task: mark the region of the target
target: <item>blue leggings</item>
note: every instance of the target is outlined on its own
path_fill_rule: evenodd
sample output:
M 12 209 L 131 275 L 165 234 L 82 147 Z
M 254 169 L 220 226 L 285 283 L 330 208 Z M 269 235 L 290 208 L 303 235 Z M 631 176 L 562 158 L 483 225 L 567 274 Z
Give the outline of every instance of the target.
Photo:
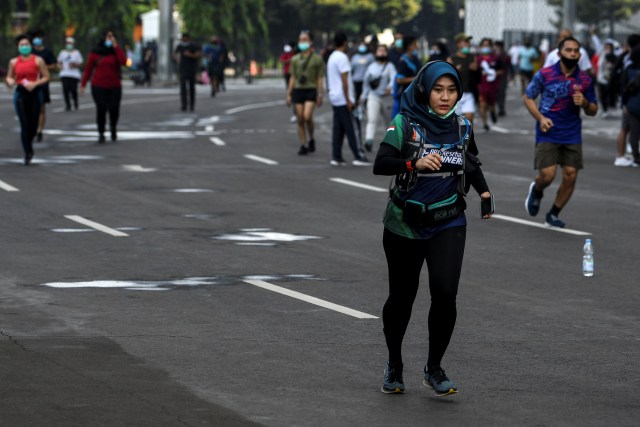
M 34 91 L 29 92 L 22 88 L 15 91 L 13 100 L 15 110 L 19 120 L 21 129 L 21 141 L 25 156 L 31 158 L 33 154 L 32 142 L 36 135 L 41 107 L 43 100 L 43 94 L 37 87 Z

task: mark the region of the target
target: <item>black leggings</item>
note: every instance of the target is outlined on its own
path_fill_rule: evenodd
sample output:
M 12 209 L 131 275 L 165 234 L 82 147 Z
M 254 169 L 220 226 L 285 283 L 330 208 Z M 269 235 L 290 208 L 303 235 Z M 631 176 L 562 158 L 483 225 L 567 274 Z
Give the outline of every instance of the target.
M 186 110 L 188 103 L 191 110 L 193 110 L 195 105 L 195 74 L 191 75 L 180 75 L 180 90 L 181 106 L 183 110 Z
M 43 96 L 38 87 L 31 92 L 28 92 L 22 88 L 18 88 L 14 94 L 14 107 L 20 123 L 21 133 L 21 141 L 25 155 L 25 157 L 31 158 L 33 154 L 32 142 L 36 135 Z
M 120 104 L 122 92 L 121 88 L 113 88 L 109 89 L 91 86 L 92 96 L 96 106 L 96 117 L 99 135 L 103 135 L 105 131 L 106 119 L 107 111 L 109 114 L 109 119 L 110 127 L 112 132 L 116 130 L 119 117 Z
M 76 110 L 78 107 L 78 93 L 77 89 L 78 87 L 79 79 L 72 77 L 62 77 L 61 79 L 63 88 L 63 92 L 65 104 L 67 109 L 71 109 L 71 99 L 73 100 L 74 106 Z
M 456 320 L 456 298 L 464 251 L 466 235 L 466 226 L 447 228 L 429 239 L 424 240 L 403 238 L 385 229 L 383 237 L 383 244 L 388 264 L 389 280 L 389 295 L 383 309 L 384 333 L 389 353 L 389 363 L 397 366 L 402 364 L 401 346 L 411 316 L 412 308 L 419 286 L 419 276 L 425 260 L 429 271 L 429 286 L 431 297 L 431 305 L 428 318 L 429 346 L 427 369 L 432 370 L 439 367 L 452 335 Z

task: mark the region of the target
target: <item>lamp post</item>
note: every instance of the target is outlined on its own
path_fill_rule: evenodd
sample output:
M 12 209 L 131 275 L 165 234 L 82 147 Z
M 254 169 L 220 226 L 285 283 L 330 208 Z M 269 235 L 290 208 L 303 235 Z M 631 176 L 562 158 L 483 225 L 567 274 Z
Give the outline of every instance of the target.
M 567 28 L 573 31 L 574 24 L 575 24 L 577 11 L 576 6 L 576 0 L 563 0 L 563 23 L 562 21 L 563 28 Z
M 160 15 L 158 43 L 158 59 L 157 63 L 158 67 L 158 72 L 157 76 L 160 81 L 169 81 L 172 77 L 172 52 L 171 45 L 173 25 L 173 10 L 174 0 L 159 0 L 159 7 Z

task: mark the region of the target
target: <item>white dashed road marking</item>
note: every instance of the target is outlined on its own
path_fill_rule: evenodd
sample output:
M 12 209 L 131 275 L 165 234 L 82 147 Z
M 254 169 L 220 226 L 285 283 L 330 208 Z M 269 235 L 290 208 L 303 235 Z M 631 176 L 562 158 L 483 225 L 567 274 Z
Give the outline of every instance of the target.
M 387 192 L 390 191 L 386 188 L 378 187 L 349 180 L 340 178 L 329 178 L 330 181 L 359 188 L 364 189 L 371 191 L 378 192 Z
M 8 192 L 17 192 L 20 190 L 15 187 L 1 180 L 0 181 L 0 188 Z
M 541 223 L 531 221 L 503 215 L 495 214 L 491 217 L 497 219 L 534 227 L 539 228 L 547 229 L 553 231 L 580 236 L 586 236 L 591 235 L 591 233 L 582 231 L 565 228 L 551 227 Z
M 225 146 L 226 144 L 223 140 L 218 137 L 210 137 L 210 141 L 214 144 L 218 146 Z
M 261 280 L 244 280 L 244 282 L 264 289 L 294 298 L 338 312 L 361 319 L 377 319 L 378 317 L 346 307 L 339 305 L 289 289 L 277 286 Z
M 149 172 L 154 172 L 158 170 L 155 168 L 146 168 L 140 165 L 123 165 L 123 169 L 127 171 L 134 172 L 140 172 L 144 173 Z
M 87 219 L 81 216 L 75 215 L 65 215 L 65 218 L 78 223 L 85 225 L 94 229 L 116 237 L 125 237 L 130 235 L 122 232 Z
M 244 157 L 248 159 L 263 163 L 269 165 L 278 165 L 278 162 L 273 160 L 258 156 L 250 154 L 245 154 Z

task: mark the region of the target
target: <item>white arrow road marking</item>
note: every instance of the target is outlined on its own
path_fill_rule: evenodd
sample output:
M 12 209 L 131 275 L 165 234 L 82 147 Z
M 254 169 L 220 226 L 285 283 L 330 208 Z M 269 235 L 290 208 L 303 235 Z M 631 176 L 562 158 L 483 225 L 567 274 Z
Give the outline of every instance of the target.
M 278 162 L 273 160 L 258 156 L 250 154 L 245 154 L 244 157 L 248 159 L 263 163 L 269 165 L 278 165 Z
M 218 137 L 210 137 L 210 141 L 216 145 L 219 146 L 225 146 L 226 144 L 223 140 Z
M 123 169 L 127 171 L 136 172 L 144 172 L 142 173 L 149 172 L 154 172 L 158 170 L 155 168 L 146 168 L 140 165 L 123 165 Z
M 75 215 L 65 215 L 65 218 L 87 226 L 93 228 L 97 230 L 116 237 L 125 237 L 130 235 L 122 232 L 87 219 L 81 216 Z
M 548 226 L 544 224 L 512 217 L 498 214 L 493 214 L 492 218 L 498 219 L 511 222 L 534 227 L 541 228 L 558 232 L 580 236 L 586 236 L 591 235 L 591 233 L 582 231 L 565 228 L 554 227 Z
M 340 178 L 329 178 L 330 181 L 359 188 L 368 190 L 376 192 L 387 192 L 390 191 L 386 188 L 378 187 L 349 180 Z
M 354 317 L 361 319 L 377 319 L 378 317 L 346 307 L 339 305 L 289 289 L 277 286 L 261 280 L 244 280 L 244 282 L 261 288 L 285 295 L 294 298 L 316 305 L 335 311 Z
M 0 181 L 0 188 L 8 192 L 17 192 L 20 190 L 15 187 L 1 180 Z

